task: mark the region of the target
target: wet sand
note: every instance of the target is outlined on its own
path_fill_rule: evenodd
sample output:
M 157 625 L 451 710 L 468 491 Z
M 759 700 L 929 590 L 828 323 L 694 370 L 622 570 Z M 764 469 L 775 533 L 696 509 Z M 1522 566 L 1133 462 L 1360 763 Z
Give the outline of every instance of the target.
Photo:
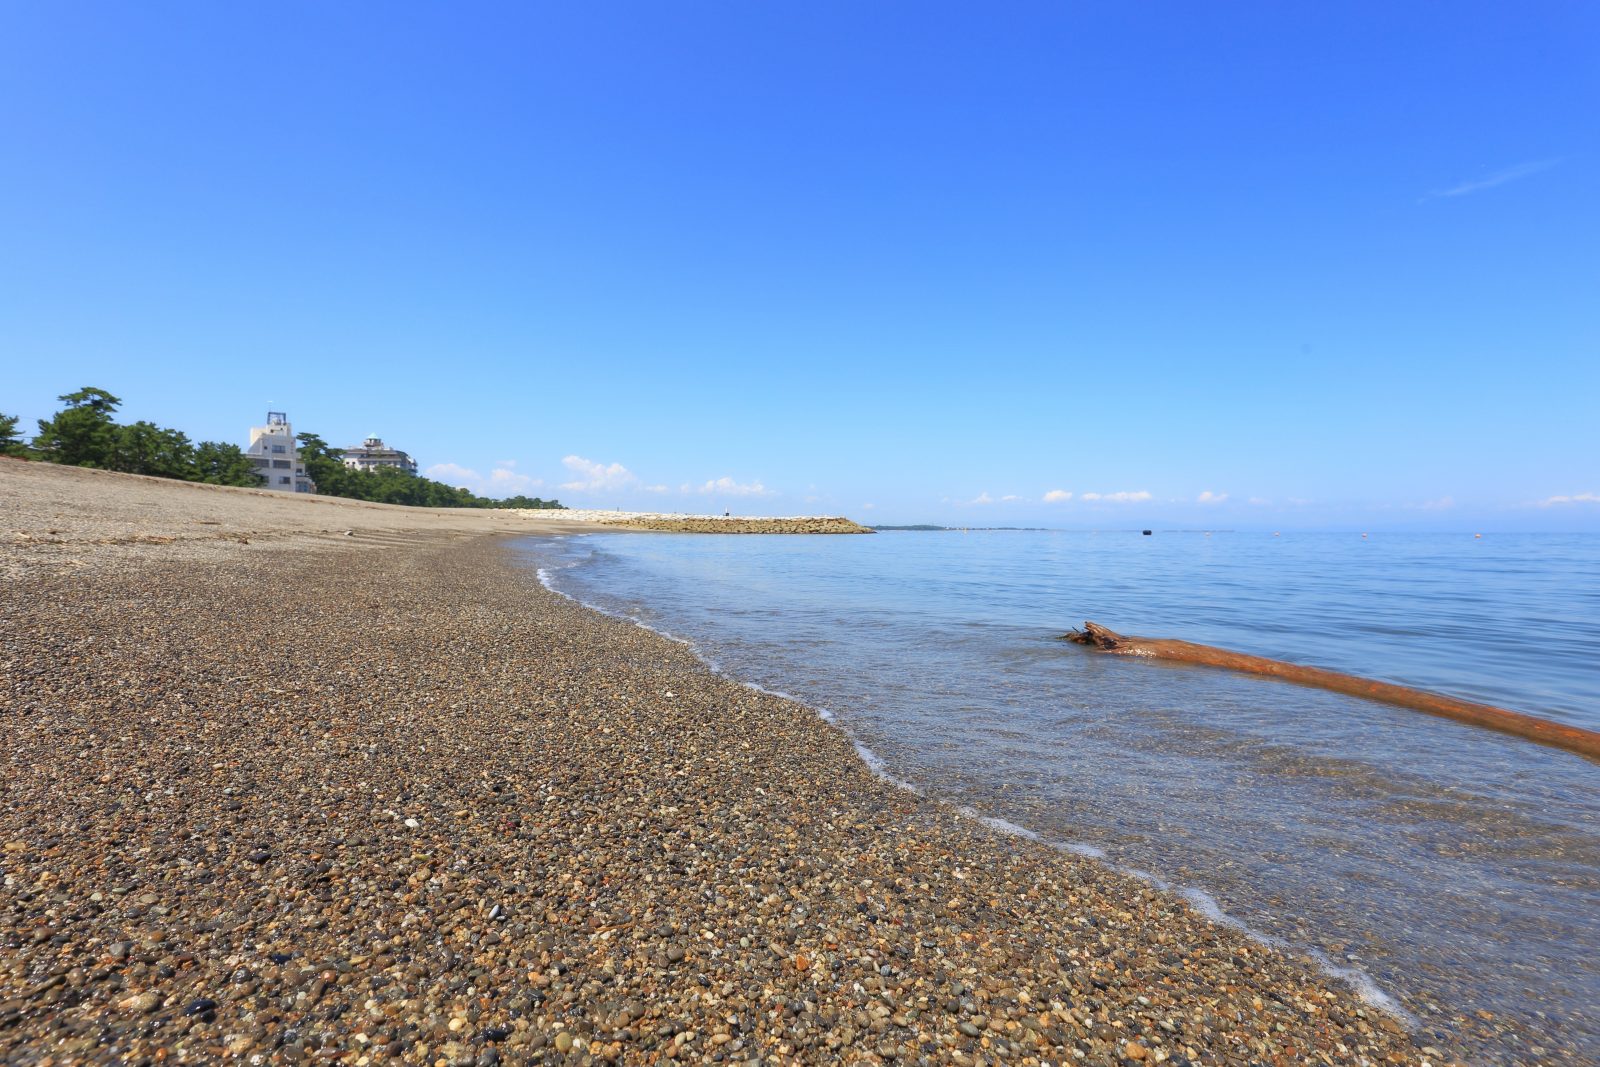
M 872 776 L 846 737 L 803 707 L 712 675 L 684 647 L 546 592 L 502 544 L 538 524 L 519 515 L 419 512 L 0 463 L 4 796 L 0 812 L 0 1058 L 6 1062 L 493 1063 L 535 1062 L 1330 1063 L 1447 1061 L 1327 977 L 1201 917 L 1184 902 L 1080 858 L 1002 835 Z

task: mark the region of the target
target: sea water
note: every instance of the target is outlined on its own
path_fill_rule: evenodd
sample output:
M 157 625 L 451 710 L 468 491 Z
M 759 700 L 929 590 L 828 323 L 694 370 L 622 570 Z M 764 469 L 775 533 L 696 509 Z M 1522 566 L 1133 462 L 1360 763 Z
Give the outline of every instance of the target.
M 1184 893 L 1211 913 L 1312 958 L 1414 1027 L 1420 1040 L 1457 1040 L 1493 1062 L 1600 1061 L 1600 763 L 1389 705 L 1228 672 L 1107 656 L 1057 640 L 1087 618 L 1126 634 L 1178 638 L 1414 686 L 1600 730 L 1600 537 L 1577 535 L 1457 535 L 946 531 L 831 538 L 614 534 L 528 542 L 526 551 L 556 591 L 690 642 L 716 670 L 809 703 L 846 729 L 879 772 L 1000 826 L 1096 856 Z M 1495 1038 L 1500 1020 L 1521 1024 L 1523 1039 Z

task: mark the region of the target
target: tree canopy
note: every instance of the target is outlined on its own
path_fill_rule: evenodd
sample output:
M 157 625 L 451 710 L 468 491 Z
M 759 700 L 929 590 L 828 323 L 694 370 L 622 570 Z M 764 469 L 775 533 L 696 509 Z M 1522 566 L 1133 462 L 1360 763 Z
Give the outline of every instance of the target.
M 86 387 L 58 398 L 65 406 L 51 418 L 38 420 L 39 431 L 29 449 L 16 440 L 1 442 L 9 453 L 50 462 L 168 478 L 238 486 L 259 486 L 262 480 L 238 446 L 217 442 L 192 443 L 185 433 L 142 420 L 126 425 L 117 424 L 114 417 L 123 401 L 104 389 Z
M 101 389 L 86 387 L 58 397 L 67 406 L 49 420 L 39 420 L 39 433 L 34 440 L 34 446 L 47 460 L 68 465 L 110 468 L 117 427 L 112 417 L 121 403 L 120 399 Z
M 26 447 L 18 435 L 17 428 L 19 417 L 0 413 L 0 455 L 26 455 Z
M 259 484 L 260 477 L 251 461 L 237 445 L 230 443 L 202 442 L 195 446 L 191 470 L 190 480 L 218 485 L 251 486 Z

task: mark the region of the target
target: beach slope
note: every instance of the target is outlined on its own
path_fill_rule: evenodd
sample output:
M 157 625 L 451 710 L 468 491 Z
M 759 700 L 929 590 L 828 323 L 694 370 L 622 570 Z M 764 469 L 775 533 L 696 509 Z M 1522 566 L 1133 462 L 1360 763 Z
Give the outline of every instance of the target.
M 843 735 L 800 706 L 713 675 L 684 647 L 546 592 L 505 546 L 506 534 L 582 529 L 557 520 L 376 508 L 0 462 L 0 637 L 3 798 L 0 819 L 0 1062 L 494 1063 L 547 1062 L 1301 1063 L 1418 1062 L 1431 1056 L 1396 1024 L 1317 971 L 1208 921 L 1179 900 L 1083 859 L 1001 834 L 873 776 Z

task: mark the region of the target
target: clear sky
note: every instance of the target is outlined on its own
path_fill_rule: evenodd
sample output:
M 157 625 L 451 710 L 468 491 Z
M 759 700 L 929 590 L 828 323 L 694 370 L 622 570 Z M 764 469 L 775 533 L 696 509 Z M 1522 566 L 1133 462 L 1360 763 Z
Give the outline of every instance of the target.
M 869 521 L 991 525 L 1600 529 L 1600 5 L 1589 3 L 1236 4 L 1020 3 L 84 3 L 0 4 L 0 410 L 32 420 L 53 412 L 57 394 L 95 384 L 124 398 L 123 414 L 242 444 L 270 406 L 338 445 L 377 432 L 446 480 L 496 494 L 528 491 L 577 505 L 752 513 L 841 512 Z

